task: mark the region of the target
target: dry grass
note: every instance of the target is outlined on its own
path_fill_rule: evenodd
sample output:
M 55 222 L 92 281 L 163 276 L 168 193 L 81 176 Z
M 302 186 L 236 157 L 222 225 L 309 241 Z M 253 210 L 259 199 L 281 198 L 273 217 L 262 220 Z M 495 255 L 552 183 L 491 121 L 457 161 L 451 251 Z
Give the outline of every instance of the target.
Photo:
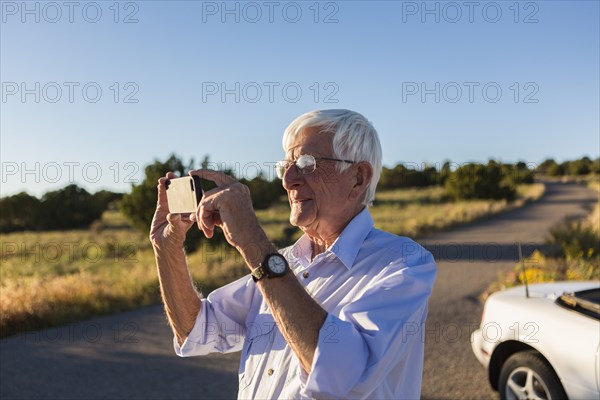
M 156 294 L 157 282 L 153 254 L 146 236 L 127 227 L 121 217 L 112 212 L 108 212 L 104 215 L 109 219 L 102 229 L 77 230 L 54 232 L 23 232 L 0 235 L 1 248 L 0 285 L 0 335 L 4 336 L 33 329 L 63 324 L 94 315 L 109 313 L 158 301 Z M 115 230 L 110 221 L 115 221 L 121 228 Z
M 56 232 L 26 232 L 0 235 L 1 248 L 0 283 L 0 336 L 6 336 L 25 331 L 74 322 L 80 319 L 156 303 L 160 301 L 154 256 L 147 236 L 132 229 L 120 213 L 107 210 L 101 222 L 94 224 L 91 229 Z M 442 188 L 409 189 L 380 193 L 372 212 L 377 227 L 399 234 L 417 236 L 504 210 L 539 196 L 543 193 L 543 186 L 533 185 L 526 188 L 520 188 L 521 200 L 513 204 L 497 201 L 446 202 Z M 226 244 L 213 247 L 204 246 L 188 256 L 188 263 L 197 286 L 205 293 L 247 273 L 246 266 L 237 252 Z M 280 245 L 289 244 L 302 233 L 288 223 L 289 207 L 284 204 L 256 212 L 263 227 L 271 239 Z
M 2 336 L 44 327 L 60 325 L 93 315 L 105 314 L 158 302 L 156 272 L 153 264 L 154 258 L 147 257 L 146 263 L 139 262 L 127 268 L 113 266 L 111 271 L 101 271 L 94 273 L 83 271 L 66 275 L 46 276 L 30 276 L 14 279 L 3 279 L 0 297 L 0 324 Z

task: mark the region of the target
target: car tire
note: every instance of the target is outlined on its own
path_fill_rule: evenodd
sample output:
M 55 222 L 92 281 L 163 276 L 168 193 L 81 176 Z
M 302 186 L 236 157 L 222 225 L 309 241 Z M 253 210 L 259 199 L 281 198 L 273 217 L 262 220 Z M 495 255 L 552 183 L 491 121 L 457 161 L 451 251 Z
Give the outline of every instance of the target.
M 516 353 L 509 357 L 502 367 L 499 379 L 498 389 L 501 400 L 526 399 L 536 399 L 559 400 L 566 399 L 567 397 L 559 378 L 547 361 L 536 351 L 531 350 Z

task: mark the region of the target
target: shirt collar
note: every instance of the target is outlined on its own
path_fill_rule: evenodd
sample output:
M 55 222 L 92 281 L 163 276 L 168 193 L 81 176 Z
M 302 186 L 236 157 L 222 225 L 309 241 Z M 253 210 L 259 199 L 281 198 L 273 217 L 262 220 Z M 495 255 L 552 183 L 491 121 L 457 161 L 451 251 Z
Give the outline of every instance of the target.
M 356 257 L 364 241 L 374 225 L 373 220 L 367 207 L 360 211 L 348 224 L 333 244 L 327 249 L 325 253 L 333 253 L 349 270 L 353 265 Z M 310 264 L 312 251 L 309 237 L 305 233 L 292 247 L 291 254 L 305 265 Z

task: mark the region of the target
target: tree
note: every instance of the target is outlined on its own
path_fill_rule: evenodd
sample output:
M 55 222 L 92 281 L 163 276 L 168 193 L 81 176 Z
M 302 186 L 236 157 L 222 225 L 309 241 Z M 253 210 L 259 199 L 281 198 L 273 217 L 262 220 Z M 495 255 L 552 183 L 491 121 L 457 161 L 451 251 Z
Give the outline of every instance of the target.
M 434 185 L 440 180 L 438 170 L 433 166 L 424 166 L 423 170 L 408 168 L 402 164 L 398 164 L 392 169 L 383 166 L 378 185 L 378 189 L 390 189 L 410 187 L 421 187 Z
M 555 164 L 550 165 L 547 170 L 547 174 L 550 176 L 561 176 L 565 174 L 565 170 L 563 165 L 561 164 L 553 163 Z
M 37 219 L 40 209 L 40 199 L 30 195 L 25 192 L 22 192 L 17 194 L 0 199 L 0 232 L 4 233 L 14 231 L 19 231 L 29 229 L 35 229 L 37 223 Z
M 534 172 L 530 170 L 525 162 L 520 161 L 515 164 L 502 164 L 501 167 L 502 173 L 505 179 L 512 185 L 522 184 L 524 183 L 529 184 L 534 182 Z
M 287 194 L 280 180 L 269 181 L 261 174 L 251 180 L 241 179 L 240 182 L 248 186 L 251 196 L 254 209 L 265 209 L 280 201 L 281 197 Z
M 491 159 L 487 165 L 476 163 L 469 163 L 462 166 L 451 173 L 445 184 L 447 194 L 452 198 L 457 199 L 505 199 L 510 200 L 514 198 L 516 192 L 512 184 L 504 176 L 500 165 Z
M 600 174 L 600 158 L 596 158 L 591 164 L 591 172 L 595 174 Z
M 108 208 L 110 204 L 117 201 L 121 199 L 123 195 L 122 193 L 117 193 L 105 190 L 101 190 L 93 194 L 93 200 L 97 207 L 98 207 L 104 211 Z
M 573 161 L 569 163 L 568 170 L 569 174 L 574 175 L 586 175 L 590 173 L 592 169 L 592 161 L 588 157 L 584 157 L 580 159 Z
M 537 172 L 542 174 L 551 175 L 551 171 L 555 173 L 558 172 L 557 167 L 558 169 L 558 165 L 554 159 L 550 158 L 546 159 L 542 163 L 537 166 L 536 171 Z
M 439 177 L 439 184 L 443 186 L 450 175 L 452 171 L 451 170 L 451 166 L 450 161 L 445 161 L 442 166 L 440 170 Z
M 93 195 L 73 183 L 61 189 L 45 193 L 41 200 L 24 192 L 0 199 L 0 232 L 4 232 L 28 230 L 53 230 L 87 228 L 92 222 L 100 218 L 107 208 L 109 203 L 120 198 L 121 194 L 104 190 L 98 192 Z
M 100 218 L 105 208 L 100 204 L 94 201 L 94 197 L 90 193 L 74 184 L 71 184 L 60 190 L 48 192 L 41 198 L 40 210 L 38 214 L 38 223 L 41 229 L 50 230 L 55 230 L 79 228 L 86 228 L 95 220 Z

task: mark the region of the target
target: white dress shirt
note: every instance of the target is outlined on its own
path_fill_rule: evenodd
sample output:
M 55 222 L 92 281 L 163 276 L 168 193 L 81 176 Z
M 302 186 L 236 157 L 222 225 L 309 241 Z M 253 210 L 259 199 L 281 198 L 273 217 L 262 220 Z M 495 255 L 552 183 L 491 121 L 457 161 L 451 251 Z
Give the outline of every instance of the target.
M 288 261 L 292 272 L 305 289 L 328 314 L 319 334 L 310 375 L 302 369 L 298 359 L 276 325 L 264 299 L 252 278 L 247 276 L 214 291 L 204 300 L 194 327 L 180 348 L 174 337 L 175 352 L 182 357 L 212 353 L 242 351 L 239 372 L 239 399 L 308 398 L 347 398 L 416 399 L 420 397 L 424 351 L 423 330 L 427 312 L 427 304 L 434 282 L 436 267 L 432 254 L 412 240 L 375 229 L 369 212 L 366 207 L 347 226 L 331 247 L 311 261 L 311 243 L 305 234 L 293 245 L 280 251 Z

